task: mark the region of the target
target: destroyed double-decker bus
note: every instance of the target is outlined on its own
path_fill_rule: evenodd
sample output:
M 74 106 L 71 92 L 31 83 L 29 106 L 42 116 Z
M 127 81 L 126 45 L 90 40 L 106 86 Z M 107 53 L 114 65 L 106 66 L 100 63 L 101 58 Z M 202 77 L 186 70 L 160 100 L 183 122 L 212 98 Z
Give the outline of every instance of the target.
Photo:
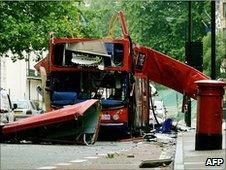
M 102 109 L 101 120 L 101 126 L 122 128 L 127 131 L 132 128 L 135 129 L 144 125 L 144 123 L 148 123 L 148 116 L 143 116 L 141 111 L 138 115 L 134 106 L 135 99 L 133 94 L 135 89 L 133 85 L 134 81 L 132 66 L 132 59 L 130 51 L 131 44 L 128 38 L 110 39 L 87 39 L 65 38 L 51 38 L 49 46 L 49 53 L 47 57 L 36 66 L 40 71 L 43 78 L 45 91 L 44 91 L 46 110 L 55 109 L 63 107 L 90 99 L 96 99 L 100 100 Z
M 194 82 L 198 80 L 205 80 L 210 78 L 195 69 L 155 50 L 147 47 L 134 44 L 129 36 L 123 13 L 119 12 L 118 14 L 121 25 L 122 37 L 118 38 L 93 39 L 81 38 L 51 38 L 49 44 L 49 53 L 46 58 L 42 59 L 35 67 L 39 71 L 42 78 L 42 89 L 38 89 L 43 95 L 45 100 L 46 110 L 56 109 L 84 101 L 90 99 L 98 99 L 101 104 L 101 127 L 120 127 L 126 129 L 127 132 L 139 130 L 148 126 L 149 122 L 149 96 L 150 98 L 149 80 L 153 81 L 171 88 L 183 94 L 196 98 L 197 85 Z
M 81 102 L 90 99 L 96 99 L 100 100 L 101 106 L 101 127 L 110 129 L 115 128 L 123 129 L 127 132 L 138 130 L 148 125 L 149 117 L 148 86 L 148 78 L 141 73 L 136 74 L 136 78 L 134 77 L 136 68 L 141 69 L 144 62 L 142 56 L 138 57 L 139 59 L 137 67 L 134 67 L 133 46 L 127 30 L 123 13 L 119 11 L 119 19 L 121 23 L 122 37 L 118 38 L 93 39 L 79 38 L 52 38 L 49 43 L 49 52 L 48 56 L 39 62 L 35 67 L 41 74 L 43 84 L 43 88 L 39 91 L 43 94 L 45 100 L 46 110 L 49 110 Z

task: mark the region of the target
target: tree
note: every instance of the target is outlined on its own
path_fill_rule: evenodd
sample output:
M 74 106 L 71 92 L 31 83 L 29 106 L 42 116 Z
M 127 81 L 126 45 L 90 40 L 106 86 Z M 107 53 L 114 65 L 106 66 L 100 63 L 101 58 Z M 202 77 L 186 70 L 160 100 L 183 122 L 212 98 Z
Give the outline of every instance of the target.
M 10 49 L 14 55 L 14 59 L 23 59 L 22 51 L 29 53 L 32 51 L 41 51 L 46 50 L 47 46 L 48 46 L 49 32 L 55 32 L 54 37 L 73 37 L 71 36 L 80 37 L 88 37 L 95 36 L 95 33 L 92 28 L 92 25 L 87 24 L 78 6 L 82 6 L 81 2 L 77 0 L 78 1 L 65 1 L 61 2 L 53 1 L 48 2 L 40 1 L 32 2 L 34 1 L 14 1 L 16 2 L 7 1 L 9 2 L 3 1 L 0 2 L 0 16 L 1 14 L 0 23 L 0 55 L 7 52 Z
M 47 48 L 48 40 L 49 39 L 48 32 L 55 32 L 55 37 L 94 37 L 98 38 L 107 36 L 109 21 L 112 15 L 116 14 L 119 10 L 123 10 L 126 15 L 126 20 L 128 24 L 129 31 L 134 42 L 151 47 L 182 61 L 184 60 L 184 47 L 187 40 L 188 8 L 188 3 L 183 1 L 169 2 L 171 1 L 136 1 L 128 0 L 124 1 L 112 0 L 99 0 L 97 1 L 87 0 L 77 2 L 71 1 L 55 2 L 57 1 L 45 2 L 20 1 L 14 2 L 0 2 L 0 15 L 2 16 L 0 19 L 0 55 L 6 52 L 10 49 L 13 53 L 18 55 L 17 58 L 22 58 L 22 51 L 30 52 L 32 50 L 43 50 Z M 201 40 L 206 33 L 202 20 L 206 20 L 207 16 L 205 11 L 209 4 L 205 2 L 193 2 L 193 28 L 194 26 L 193 40 Z M 116 31 L 116 36 L 120 36 L 120 28 L 117 24 Z
M 134 40 L 141 44 L 149 46 L 155 49 L 171 56 L 184 62 L 184 55 L 185 51 L 184 47 L 187 40 L 188 14 L 188 3 L 183 1 L 172 1 L 174 2 L 166 1 L 142 1 L 142 4 L 138 1 L 122 1 L 122 7 L 126 13 L 126 17 L 128 22 L 130 33 Z M 193 41 L 201 41 L 203 36 L 206 34 L 204 25 L 202 24 L 202 20 L 207 20 L 205 10 L 208 5 L 206 2 L 192 2 L 193 14 Z
M 210 69 L 211 67 L 211 33 L 208 33 L 207 35 L 203 37 L 203 53 L 204 59 L 203 57 L 204 72 L 206 75 L 210 75 L 211 71 Z M 225 53 L 225 45 L 223 39 L 223 33 L 221 32 L 217 32 L 216 39 L 217 40 L 216 47 L 216 73 L 217 77 L 220 77 L 220 67 L 221 63 L 223 60 Z

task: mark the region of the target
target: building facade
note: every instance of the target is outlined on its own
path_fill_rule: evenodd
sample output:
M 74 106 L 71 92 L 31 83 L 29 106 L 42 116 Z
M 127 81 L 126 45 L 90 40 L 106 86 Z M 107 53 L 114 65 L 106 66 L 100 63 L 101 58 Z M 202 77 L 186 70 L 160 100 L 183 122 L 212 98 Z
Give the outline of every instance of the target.
M 10 52 L 8 52 L 7 55 L 4 55 L 0 57 L 0 87 L 4 88 L 9 94 L 11 98 L 11 100 L 33 100 L 37 103 L 38 103 L 41 108 L 42 106 L 42 97 L 36 90 L 37 86 L 41 85 L 41 81 L 40 78 L 34 68 L 35 63 L 36 63 L 33 59 L 35 58 L 35 54 L 33 53 L 29 56 L 30 60 L 26 61 L 24 59 L 22 60 L 18 60 L 15 62 L 12 61 L 11 58 L 14 55 Z M 28 54 L 24 54 L 25 57 Z
M 5 58 L 4 57 L 0 57 L 0 88 L 4 88 L 5 90 L 6 86 L 6 65 Z

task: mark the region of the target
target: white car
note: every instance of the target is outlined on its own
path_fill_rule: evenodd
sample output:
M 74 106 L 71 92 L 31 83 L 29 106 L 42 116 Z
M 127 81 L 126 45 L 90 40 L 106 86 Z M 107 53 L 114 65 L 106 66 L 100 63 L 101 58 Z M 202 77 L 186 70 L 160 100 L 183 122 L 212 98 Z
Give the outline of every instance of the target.
M 13 111 L 12 105 L 10 99 L 9 95 L 8 95 L 7 91 L 1 88 L 0 89 L 0 126 L 6 125 L 5 124 L 13 121 L 14 120 Z
M 14 111 L 14 120 L 16 120 L 32 116 L 40 114 L 40 112 L 37 108 L 34 102 L 35 101 L 29 100 L 22 100 L 18 101 L 12 101 L 12 102 L 16 109 Z

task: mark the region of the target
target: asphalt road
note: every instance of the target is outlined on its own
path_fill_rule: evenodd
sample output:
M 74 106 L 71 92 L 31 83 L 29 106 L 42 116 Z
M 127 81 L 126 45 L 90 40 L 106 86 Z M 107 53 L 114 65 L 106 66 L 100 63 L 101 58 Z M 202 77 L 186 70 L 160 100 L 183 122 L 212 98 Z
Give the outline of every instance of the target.
M 0 169 L 4 170 L 7 169 L 34 169 L 42 167 L 50 166 L 56 164 L 64 162 L 69 162 L 73 160 L 81 160 L 87 157 L 95 156 L 108 153 L 120 151 L 124 149 L 130 149 L 136 146 L 136 144 L 132 142 L 96 142 L 95 144 L 90 146 L 72 145 L 44 145 L 22 144 L 0 144 Z

